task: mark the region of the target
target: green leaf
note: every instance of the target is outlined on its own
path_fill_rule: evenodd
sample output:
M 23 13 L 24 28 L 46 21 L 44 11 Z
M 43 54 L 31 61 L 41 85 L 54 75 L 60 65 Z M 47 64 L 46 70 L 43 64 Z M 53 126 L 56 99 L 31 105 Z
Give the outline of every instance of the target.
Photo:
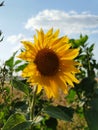
M 14 64 L 14 66 L 22 62 L 21 60 L 16 60 Z
M 77 40 L 73 39 L 70 39 L 70 43 L 72 43 L 73 48 L 78 48 L 76 47 L 84 46 L 87 40 L 88 40 L 88 36 L 86 35 L 84 36 L 80 35 L 80 39 L 75 39 Z
M 68 108 L 63 106 L 49 106 L 47 107 L 46 107 L 44 111 L 49 115 L 54 118 L 55 118 L 67 121 L 72 121 L 72 119 L 74 111 L 72 108 Z
M 22 100 L 24 101 L 16 101 L 18 100 L 15 101 L 10 105 L 16 109 L 19 109 L 23 112 L 27 111 L 28 105 L 26 102 L 27 101 Z
M 95 44 L 92 44 L 89 48 L 89 52 L 92 52 L 94 48 Z
M 13 68 L 14 66 L 14 59 L 17 52 L 17 51 L 13 54 L 14 55 L 10 57 L 5 63 L 5 66 L 6 64 L 9 68 Z
M 27 65 L 27 63 L 25 63 L 23 64 L 18 66 L 15 70 L 17 72 L 18 72 L 24 69 Z
M 32 123 L 30 121 L 27 121 L 23 122 L 19 124 L 18 124 L 13 128 L 10 130 L 28 130 L 30 127 Z
M 66 97 L 68 102 L 70 102 L 70 103 L 74 101 L 75 100 L 76 92 L 72 89 L 71 88 L 67 97 Z
M 27 86 L 25 82 L 24 84 L 22 80 L 13 79 L 12 82 L 13 87 L 14 87 L 19 90 L 23 92 L 27 95 L 29 95 L 29 89 L 28 84 Z
M 9 57 L 11 58 L 4 63 L 10 68 L 14 67 L 13 66 L 13 62 L 14 58 L 13 56 L 11 57 Z
M 90 130 L 98 130 L 98 97 L 95 98 L 90 101 L 89 100 L 89 104 L 84 110 L 85 117 L 88 124 Z M 98 95 L 97 94 L 97 96 L 98 96 Z
M 21 129 L 25 130 L 27 130 L 25 129 L 29 127 L 31 123 L 27 121 L 26 120 L 25 116 L 23 114 L 19 113 L 16 113 L 11 116 L 9 118 L 3 128 L 3 130 L 23 130 Z
M 83 47 L 86 41 L 87 43 L 88 37 L 87 35 L 84 36 L 80 35 L 80 42 Z
M 86 77 L 86 79 L 85 77 L 82 81 L 81 79 L 80 86 L 81 91 L 84 91 L 85 96 L 90 98 L 91 97 L 92 97 L 93 92 L 94 94 L 94 90 L 97 84 L 96 80 L 91 78 Z

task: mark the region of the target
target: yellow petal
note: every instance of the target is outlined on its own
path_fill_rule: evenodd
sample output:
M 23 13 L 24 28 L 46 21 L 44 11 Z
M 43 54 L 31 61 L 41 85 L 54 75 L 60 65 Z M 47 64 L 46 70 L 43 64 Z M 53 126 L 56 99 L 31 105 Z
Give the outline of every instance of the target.
M 38 39 L 38 44 L 39 42 L 38 47 L 39 45 L 41 49 L 43 47 L 44 39 L 44 33 L 42 29 L 39 31 L 37 29 Z
M 35 52 L 36 50 L 34 47 L 33 43 L 29 41 L 21 41 L 22 45 L 23 44 L 26 49 L 27 50 L 31 50 Z
M 52 47 L 55 49 L 59 49 L 58 48 L 63 46 L 67 43 L 68 44 L 69 39 L 65 36 L 66 37 L 62 37 L 57 39 L 52 43 Z
M 70 49 L 68 50 L 64 53 L 65 57 L 61 59 L 67 60 L 71 60 L 77 57 L 79 53 L 79 49 Z
M 69 49 L 71 46 L 71 44 L 66 44 L 65 42 L 65 44 L 58 48 L 56 51 L 57 52 L 63 55 L 64 55 L 65 51 Z
M 72 82 L 79 83 L 79 80 L 75 78 L 75 75 L 70 73 L 65 73 L 66 76 L 72 80 Z
M 68 76 L 63 76 L 65 77 L 65 81 L 71 86 L 74 87 L 74 85 L 72 81 Z
M 23 52 L 18 56 L 17 57 L 27 61 L 30 62 L 34 60 L 35 55 L 34 54 L 36 53 L 32 54 L 31 52 L 27 51 L 25 52 Z
M 54 80 L 51 80 L 50 83 L 51 87 L 50 85 L 51 89 L 52 93 L 53 93 L 53 97 L 57 98 L 59 94 L 59 91 L 58 86 Z
M 57 38 L 59 34 L 60 30 L 59 29 L 57 30 L 56 31 L 53 35 L 53 38 Z
M 37 94 L 41 92 L 42 88 L 43 87 L 39 84 L 38 83 Z
M 36 72 L 36 66 L 32 63 L 30 64 L 28 64 L 23 71 L 22 74 L 23 77 L 29 77 L 33 75 L 35 74 L 33 74 L 35 70 Z
M 45 36 L 49 36 L 53 34 L 53 28 L 51 28 L 45 35 Z
M 50 87 L 49 86 L 45 86 L 44 84 L 43 88 L 44 87 L 46 94 L 48 98 L 52 98 L 53 96 L 53 92 L 52 92 Z
M 63 64 L 61 68 L 63 72 L 68 72 L 72 73 L 70 72 L 75 73 L 80 73 L 79 69 L 77 69 L 77 68 L 70 64 Z
M 60 76 L 58 79 L 57 77 L 57 83 L 59 88 L 61 88 L 64 93 L 67 94 L 68 92 L 68 87 L 65 82 Z

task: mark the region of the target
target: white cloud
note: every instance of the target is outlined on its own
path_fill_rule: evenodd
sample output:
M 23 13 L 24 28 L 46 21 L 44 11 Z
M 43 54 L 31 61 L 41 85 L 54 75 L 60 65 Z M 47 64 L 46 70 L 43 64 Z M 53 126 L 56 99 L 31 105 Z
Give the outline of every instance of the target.
M 75 34 L 86 33 L 84 34 L 98 33 L 98 15 L 94 15 L 89 13 L 90 12 L 86 12 L 78 13 L 74 11 L 67 12 L 56 10 L 44 10 L 40 12 L 36 15 L 30 18 L 25 25 L 25 28 L 28 29 L 38 29 L 42 27 L 44 29 L 48 29 L 52 27 L 56 29 L 60 28 L 62 32 L 68 34 Z
M 13 53 L 18 50 L 21 49 L 22 45 L 20 44 L 17 45 L 12 47 L 11 52 Z
M 11 35 L 6 38 L 5 41 L 7 43 L 8 47 L 6 48 L 7 52 L 9 52 L 8 55 L 8 56 L 11 55 L 16 51 L 21 49 L 22 48 L 22 44 L 20 42 L 24 40 L 30 40 L 31 42 L 31 38 L 25 36 L 25 35 L 21 33 L 17 35 Z M 10 50 L 11 51 L 9 51 L 9 50 Z
M 19 42 L 26 40 L 26 41 L 29 40 L 31 41 L 31 38 L 27 37 L 24 35 L 20 33 L 21 34 L 16 35 L 12 35 L 7 37 L 6 41 L 9 45 L 11 49 L 11 52 L 14 52 L 22 47 L 22 44 Z
M 41 27 L 45 30 L 46 30 L 52 27 L 56 29 L 60 29 L 61 33 L 65 33 L 67 35 L 73 34 L 73 35 L 82 33 L 83 34 L 98 34 L 98 15 L 94 15 L 87 12 L 78 13 L 74 11 L 67 12 L 56 10 L 44 10 L 27 20 L 27 24 L 26 22 L 25 27 L 27 29 L 40 29 Z M 17 50 L 18 50 L 23 46 L 20 43 L 21 40 L 28 40 L 32 41 L 33 40 L 32 36 L 31 38 L 24 35 L 24 34 L 21 33 L 17 35 L 13 35 L 6 37 L 8 38 L 4 41 L 7 43 L 8 47 L 6 47 L 7 57 Z M 31 35 L 30 33 L 29 37 Z M 5 51 L 5 47 L 3 47 L 4 48 Z M 3 49 L 1 50 L 2 52 L 3 50 Z M 97 55 L 97 50 L 96 53 Z
M 8 37 L 7 37 L 6 41 L 10 43 L 11 44 L 19 43 L 21 40 L 25 39 L 25 36 L 23 34 L 20 34 L 16 35 L 12 35 Z

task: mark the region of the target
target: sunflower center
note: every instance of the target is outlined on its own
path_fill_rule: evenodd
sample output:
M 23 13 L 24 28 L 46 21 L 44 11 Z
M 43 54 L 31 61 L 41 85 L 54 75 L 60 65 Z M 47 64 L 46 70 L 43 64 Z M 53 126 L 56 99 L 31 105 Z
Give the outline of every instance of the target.
M 39 51 L 38 52 L 35 58 L 34 63 L 36 64 L 38 71 L 42 74 L 40 75 L 49 76 L 53 76 L 54 75 L 58 72 L 59 68 L 59 59 L 55 52 L 50 49 L 45 48 Z

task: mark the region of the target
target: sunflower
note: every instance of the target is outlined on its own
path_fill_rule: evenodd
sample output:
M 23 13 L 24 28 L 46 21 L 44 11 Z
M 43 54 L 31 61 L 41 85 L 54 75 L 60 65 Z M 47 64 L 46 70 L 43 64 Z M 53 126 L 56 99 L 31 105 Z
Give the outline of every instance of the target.
M 33 42 L 27 41 L 22 41 L 22 45 L 23 44 L 25 49 L 18 57 L 28 62 L 28 64 L 24 69 L 22 73 L 22 76 L 26 78 L 27 78 L 27 80 L 32 86 L 37 85 L 38 87 L 37 91 L 38 93 L 44 88 L 45 91 L 48 98 L 54 97 L 58 97 L 59 96 L 59 92 L 60 88 L 66 95 L 68 93 L 69 87 L 69 86 L 74 87 L 74 86 L 73 82 L 78 83 L 79 83 L 78 79 L 76 77 L 75 79 L 75 74 L 78 73 L 79 73 L 79 71 L 76 67 L 79 63 L 73 60 L 75 58 L 76 58 L 79 53 L 79 49 L 72 49 L 67 36 L 63 36 L 59 38 L 59 30 L 56 30 L 54 33 L 52 28 L 48 32 L 44 33 L 45 32 L 41 29 L 38 31 L 37 29 L 37 35 L 34 35 L 34 40 Z

